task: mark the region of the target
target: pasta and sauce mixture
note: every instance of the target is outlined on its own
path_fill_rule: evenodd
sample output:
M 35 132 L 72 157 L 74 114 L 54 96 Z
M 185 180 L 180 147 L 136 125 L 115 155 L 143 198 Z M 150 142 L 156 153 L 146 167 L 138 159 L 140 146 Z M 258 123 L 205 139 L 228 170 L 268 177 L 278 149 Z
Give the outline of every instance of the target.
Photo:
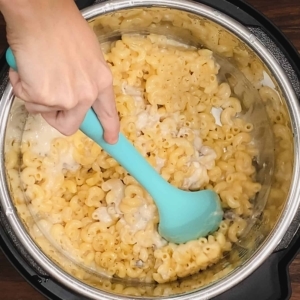
M 39 115 L 29 115 L 23 135 L 21 179 L 31 213 L 35 216 L 36 222 L 32 229 L 35 239 L 45 235 L 72 259 L 96 271 L 120 278 L 136 279 L 146 282 L 168 282 L 203 270 L 220 260 L 238 239 L 246 224 L 245 218 L 251 215 L 253 206 L 252 200 L 261 187 L 255 180 L 255 169 L 252 162 L 257 153 L 251 134 L 254 126 L 240 118 L 241 103 L 232 93 L 229 84 L 218 80 L 219 66 L 210 50 L 188 47 L 159 35 L 140 36 L 136 35 L 123 35 L 121 40 L 103 45 L 106 59 L 113 73 L 116 102 L 121 122 L 121 131 L 160 174 L 174 186 L 186 190 L 213 189 L 219 194 L 224 211 L 229 211 L 216 232 L 206 237 L 180 245 L 169 243 L 159 236 L 157 229 L 159 218 L 155 204 L 149 195 L 114 159 L 110 157 L 97 145 L 79 131 L 71 137 L 65 137 L 49 126 Z M 12 150 L 9 161 L 8 172 L 11 179 L 19 172 L 13 168 L 18 156 Z

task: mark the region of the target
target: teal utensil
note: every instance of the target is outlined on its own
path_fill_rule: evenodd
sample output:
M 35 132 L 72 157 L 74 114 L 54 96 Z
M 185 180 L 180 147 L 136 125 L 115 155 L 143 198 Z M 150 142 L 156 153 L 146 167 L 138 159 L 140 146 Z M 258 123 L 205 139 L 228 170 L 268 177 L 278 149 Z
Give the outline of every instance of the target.
M 162 178 L 156 171 L 135 148 L 126 138 L 123 134 L 119 133 L 119 139 L 117 143 L 113 145 L 106 143 L 103 138 L 103 129 L 98 118 L 93 110 L 89 109 L 83 122 L 80 127 L 81 131 L 98 144 L 133 176 L 148 192 L 152 197 L 156 204 L 158 209 L 160 221 L 158 230 L 161 236 L 170 242 L 177 243 L 183 243 L 206 236 L 217 229 L 223 217 L 223 213 L 218 196 L 214 191 L 209 190 L 205 190 L 194 192 L 181 190 L 174 187 Z M 11 49 L 9 48 L 6 53 L 6 58 L 8 63 L 13 69 L 17 70 L 17 66 Z

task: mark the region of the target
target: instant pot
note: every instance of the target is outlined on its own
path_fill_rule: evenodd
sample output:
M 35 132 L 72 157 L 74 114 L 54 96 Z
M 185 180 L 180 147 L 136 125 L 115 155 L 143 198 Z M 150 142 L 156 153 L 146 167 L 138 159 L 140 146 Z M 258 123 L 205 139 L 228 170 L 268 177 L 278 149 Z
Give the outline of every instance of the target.
M 205 292 L 206 286 L 201 293 L 177 295 L 169 296 L 178 299 L 214 299 L 218 300 L 229 299 L 257 299 L 264 300 L 289 299 L 291 292 L 288 268 L 290 263 L 296 255 L 300 246 L 300 198 L 296 182 L 299 175 L 297 164 L 299 164 L 298 125 L 300 90 L 300 58 L 298 53 L 291 44 L 277 28 L 263 16 L 244 1 L 240 0 L 199 0 L 195 2 L 207 7 L 215 20 L 219 20 L 219 24 L 227 28 L 234 24 L 240 24 L 244 26 L 240 28 L 236 25 L 236 35 L 240 31 L 243 36 L 245 26 L 249 33 L 250 44 L 255 44 L 257 40 L 263 45 L 263 49 L 256 45 L 256 51 L 262 51 L 259 55 L 266 56 L 266 60 L 272 61 L 274 58 L 284 70 L 285 76 L 278 69 L 278 74 L 282 76 L 279 81 L 279 85 L 286 97 L 290 96 L 293 103 L 288 103 L 289 115 L 292 120 L 291 125 L 294 141 L 294 172 L 289 184 L 295 183 L 288 193 L 289 201 L 279 214 L 286 216 L 280 220 L 278 216 L 272 226 L 277 227 L 276 232 L 270 231 L 266 239 L 257 235 L 250 242 L 265 244 L 265 251 L 268 255 L 264 257 L 251 253 L 253 259 L 257 258 L 258 263 L 252 263 L 252 268 L 247 262 L 247 258 L 238 264 L 235 271 L 241 274 L 239 279 L 233 274 L 232 284 L 226 282 L 222 284 L 222 279 L 208 286 L 209 292 Z M 74 289 L 72 287 L 73 281 L 67 284 L 51 274 L 51 267 L 46 268 L 39 258 L 34 256 L 34 252 L 29 253 L 28 246 L 16 231 L 16 227 L 9 221 L 14 213 L 7 204 L 6 199 L 1 199 L 0 214 L 0 244 L 2 250 L 10 261 L 26 280 L 42 294 L 49 299 L 89 299 L 89 292 L 80 286 Z M 165 7 L 168 1 L 157 2 L 153 1 L 94 1 L 76 1 L 80 10 L 85 7 L 102 3 L 96 10 L 102 13 L 112 10 L 118 2 L 121 8 L 132 5 L 139 7 L 146 3 L 151 7 L 160 6 Z M 0 92 L 3 97 L 12 92 L 7 88 L 8 80 L 8 68 L 3 55 L 0 62 L 2 67 Z M 144 298 L 149 299 L 168 298 L 168 295 L 161 294 L 157 297 L 153 295 L 139 295 L 135 298 L 131 295 L 119 298 L 106 290 L 103 295 L 104 299 L 133 299 Z M 87 19 L 94 14 L 87 8 L 82 12 Z M 1 162 L 4 167 L 4 145 L 2 141 L 1 145 Z M 5 198 L 9 196 L 7 192 L 2 190 L 1 197 Z M 213 292 L 214 284 L 219 284 L 217 293 Z M 0 133 L 2 137 L 6 134 L 3 126 Z M 185 9 L 190 12 L 191 5 Z M 232 24 L 232 19 L 238 22 Z M 3 184 L 2 189 L 8 188 Z M 0 112 L 1 117 L 5 112 Z M 270 52 L 264 52 L 266 48 Z M 271 53 L 270 57 L 265 53 Z M 248 231 L 250 237 L 252 231 Z M 174 1 L 176 7 L 178 2 Z M 102 299 L 99 295 L 98 299 Z

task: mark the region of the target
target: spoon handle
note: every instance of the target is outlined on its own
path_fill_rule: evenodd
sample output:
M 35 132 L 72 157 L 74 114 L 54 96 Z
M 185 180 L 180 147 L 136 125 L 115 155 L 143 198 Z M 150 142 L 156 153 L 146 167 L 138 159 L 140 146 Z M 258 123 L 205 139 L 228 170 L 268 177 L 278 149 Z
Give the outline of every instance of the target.
M 113 145 L 106 143 L 103 137 L 103 128 L 97 116 L 91 107 L 88 111 L 79 129 L 86 135 L 98 144 L 133 176 L 151 195 L 154 198 L 161 185 L 165 189 L 168 182 L 164 180 L 139 152 L 135 148 L 126 138 L 121 132 L 119 135 L 119 139 L 117 143 Z M 6 59 L 9 66 L 15 70 L 17 70 L 17 65 L 13 53 L 9 47 L 6 52 Z
M 155 194 L 155 190 L 159 189 L 160 184 L 163 184 L 165 189 L 167 183 L 156 171 L 148 162 L 136 149 L 127 139 L 122 133 L 119 133 L 119 137 L 118 142 L 112 145 L 105 142 L 103 138 L 103 129 L 101 124 L 97 116 L 93 110 L 89 109 L 79 129 L 99 145 L 109 154 L 133 176 L 151 195 Z

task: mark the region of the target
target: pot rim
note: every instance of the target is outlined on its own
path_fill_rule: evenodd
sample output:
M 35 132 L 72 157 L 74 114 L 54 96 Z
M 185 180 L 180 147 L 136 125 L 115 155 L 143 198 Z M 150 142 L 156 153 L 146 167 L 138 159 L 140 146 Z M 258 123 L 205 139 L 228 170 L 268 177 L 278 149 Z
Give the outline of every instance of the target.
M 298 100 L 290 83 L 282 68 L 272 55 L 248 29 L 230 17 L 206 5 L 185 0 L 116 0 L 94 5 L 83 10 L 82 14 L 85 19 L 90 19 L 103 14 L 113 12 L 117 10 L 141 7 L 162 7 L 182 10 L 188 12 L 205 17 L 219 24 L 234 34 L 247 44 L 260 58 L 271 71 L 282 91 L 285 99 L 288 99 L 287 105 L 290 116 L 294 138 L 294 166 L 292 182 L 295 178 L 299 178 L 300 169 L 299 162 L 300 156 L 299 152 L 300 138 L 300 109 Z M 285 207 L 278 221 L 269 235 L 264 242 L 256 251 L 249 260 L 228 276 L 213 284 L 198 291 L 194 291 L 180 296 L 181 300 L 196 299 L 209 299 L 222 293 L 236 285 L 256 270 L 273 251 L 283 238 L 295 215 L 300 203 L 300 184 L 298 187 L 294 182 L 291 186 Z M 94 299 L 108 299 L 112 300 L 121 299 L 132 299 L 132 297 L 114 295 L 104 291 L 91 287 L 66 273 L 46 256 L 39 248 L 29 235 L 15 212 L 10 196 L 4 168 L 1 168 L 0 175 L 0 182 L 5 186 L 0 192 L 1 196 L 0 201 L 8 220 L 16 235 L 28 252 L 43 269 L 50 275 L 68 288 L 84 296 Z M 0 133 L 3 138 L 5 135 L 6 125 L 13 98 L 13 91 L 11 85 L 8 83 L 0 102 Z M 0 142 L 1 163 L 4 167 L 4 137 Z M 167 299 L 178 299 L 178 296 L 172 296 Z

